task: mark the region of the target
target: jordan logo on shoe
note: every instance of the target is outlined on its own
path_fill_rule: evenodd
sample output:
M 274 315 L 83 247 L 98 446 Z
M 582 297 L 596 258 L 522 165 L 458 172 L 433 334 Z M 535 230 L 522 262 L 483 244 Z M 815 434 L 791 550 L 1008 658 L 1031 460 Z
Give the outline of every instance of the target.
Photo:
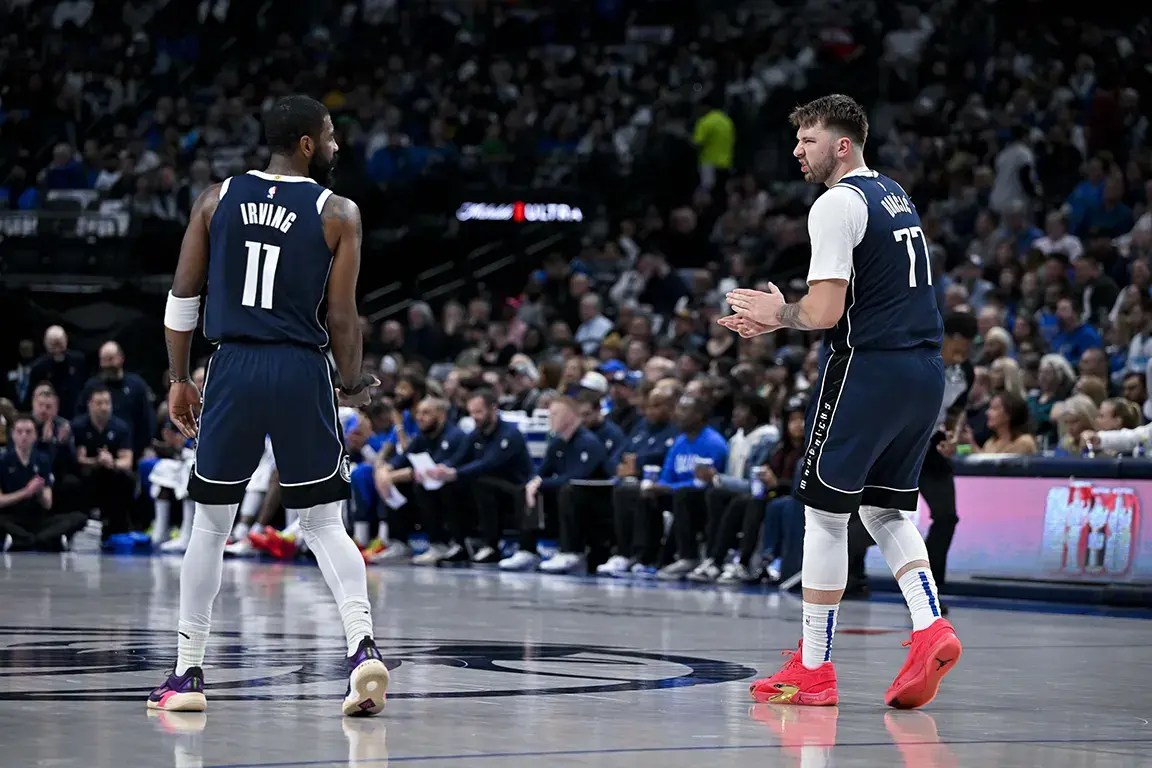
M 937 669 L 938 671 L 942 669 L 953 661 L 953 659 L 942 660 L 937 657 L 935 660 L 938 665 Z

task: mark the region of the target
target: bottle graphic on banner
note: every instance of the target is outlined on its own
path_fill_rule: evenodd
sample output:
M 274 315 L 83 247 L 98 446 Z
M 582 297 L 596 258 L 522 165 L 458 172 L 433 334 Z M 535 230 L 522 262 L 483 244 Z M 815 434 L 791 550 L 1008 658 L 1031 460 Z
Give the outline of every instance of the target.
M 1072 490 L 1066 486 L 1052 488 L 1048 491 L 1041 551 L 1041 567 L 1046 571 L 1056 572 L 1062 570 L 1065 564 L 1065 551 L 1068 508 Z
M 1110 534 L 1103 565 L 1110 575 L 1122 575 L 1130 568 L 1135 543 L 1137 539 L 1138 513 L 1139 502 L 1135 490 L 1128 488 L 1115 489 L 1116 495 L 1108 526 Z
M 1067 574 L 1082 574 L 1084 558 L 1083 552 L 1087 531 L 1087 519 L 1094 495 L 1091 483 L 1072 483 L 1070 487 L 1065 530 L 1065 544 L 1063 552 L 1063 572 Z
M 1084 573 L 1092 575 L 1100 575 L 1105 569 L 1105 554 L 1109 544 L 1110 533 L 1108 523 L 1110 512 L 1115 504 L 1116 494 L 1111 491 L 1097 489 L 1087 519 L 1087 531 L 1084 560 Z

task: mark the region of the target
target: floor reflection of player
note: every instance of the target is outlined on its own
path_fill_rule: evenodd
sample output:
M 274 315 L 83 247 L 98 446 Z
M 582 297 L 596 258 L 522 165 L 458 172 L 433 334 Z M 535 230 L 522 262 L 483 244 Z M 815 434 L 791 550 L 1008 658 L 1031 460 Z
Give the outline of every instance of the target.
M 832 753 L 837 746 L 837 725 L 839 708 L 816 708 L 758 704 L 749 708 L 749 717 L 769 727 L 780 740 L 781 752 L 790 759 L 786 764 L 798 768 L 828 768 L 835 764 Z M 935 718 L 923 711 L 890 711 L 885 714 L 884 723 L 902 758 L 900 765 L 910 768 L 956 768 L 960 763 L 947 745 L 940 742 Z
M 375 768 L 387 768 L 389 759 L 386 727 L 384 722 L 379 721 L 343 719 L 342 724 L 343 733 L 348 743 L 348 768 L 360 768 L 365 765 Z
M 207 722 L 207 714 L 200 712 L 175 712 L 160 710 L 148 710 L 148 715 L 159 731 L 173 738 L 174 768 L 203 768 L 203 735 Z M 370 765 L 374 768 L 387 768 L 389 760 L 386 725 L 380 721 L 344 719 L 341 724 L 343 734 L 347 741 L 347 765 L 351 768 Z M 335 765 L 337 761 L 333 760 L 330 764 Z
M 204 763 L 203 752 L 203 735 L 207 722 L 207 715 L 203 712 L 177 712 L 151 709 L 147 710 L 149 719 L 154 722 L 158 730 L 172 738 L 173 746 L 173 768 L 203 768 Z

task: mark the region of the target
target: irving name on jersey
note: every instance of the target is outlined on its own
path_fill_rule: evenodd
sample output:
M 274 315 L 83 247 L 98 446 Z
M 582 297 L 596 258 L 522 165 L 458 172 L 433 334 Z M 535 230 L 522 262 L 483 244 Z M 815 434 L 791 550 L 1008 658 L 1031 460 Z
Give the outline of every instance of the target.
M 260 225 L 272 227 L 283 233 L 287 233 L 296 219 L 296 213 L 288 211 L 285 207 L 269 203 L 244 202 L 239 205 L 242 220 L 245 225 Z

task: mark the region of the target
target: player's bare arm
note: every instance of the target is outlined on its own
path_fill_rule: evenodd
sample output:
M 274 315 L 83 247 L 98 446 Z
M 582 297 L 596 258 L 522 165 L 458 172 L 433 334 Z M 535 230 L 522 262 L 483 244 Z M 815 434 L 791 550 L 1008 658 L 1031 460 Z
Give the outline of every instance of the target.
M 181 246 L 178 263 L 165 315 L 165 334 L 168 356 L 170 383 L 168 400 L 169 416 L 186 437 L 195 437 L 201 397 L 190 379 L 190 353 L 193 335 L 198 324 L 200 297 L 206 283 L 209 249 L 209 224 L 219 201 L 221 184 L 214 184 L 204 190 L 195 201 Z
M 358 206 L 352 200 L 332 194 L 324 205 L 322 216 L 326 239 L 334 254 L 327 290 L 328 310 L 327 323 L 331 339 L 332 351 L 340 379 L 341 398 L 344 405 L 362 405 L 368 401 L 367 387 L 375 382 L 374 378 L 366 379 L 362 374 L 362 355 L 363 343 L 356 300 L 356 288 L 361 258 L 362 222 Z
M 728 294 L 727 299 L 736 315 L 771 330 L 784 327 L 807 331 L 826 329 L 835 326 L 844 313 L 846 297 L 847 281 L 835 279 L 813 281 L 809 293 L 798 302 L 786 303 L 780 290 L 772 283 L 768 292 L 737 288 Z
M 847 282 L 842 280 L 821 280 L 810 284 L 809 293 L 798 302 L 790 304 L 786 302 L 776 310 L 775 321 L 782 326 L 803 330 L 815 330 L 831 328 L 838 323 L 845 310 Z

